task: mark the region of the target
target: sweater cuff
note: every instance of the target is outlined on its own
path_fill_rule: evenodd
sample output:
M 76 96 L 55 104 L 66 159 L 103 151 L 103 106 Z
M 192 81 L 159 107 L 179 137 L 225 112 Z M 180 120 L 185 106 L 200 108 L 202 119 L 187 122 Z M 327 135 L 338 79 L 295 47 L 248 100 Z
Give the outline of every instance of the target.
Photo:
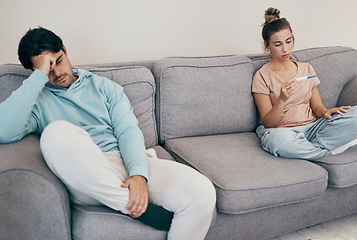
M 38 69 L 37 69 L 30 75 L 29 80 L 30 78 L 32 82 L 37 82 L 42 85 L 46 84 L 49 80 L 48 76 L 40 70 Z
M 133 167 L 132 167 L 129 173 L 129 177 L 131 177 L 135 175 L 139 175 L 144 177 L 145 179 L 146 177 L 147 182 L 149 181 L 148 174 L 148 169 L 146 167 L 138 165 L 137 165 Z

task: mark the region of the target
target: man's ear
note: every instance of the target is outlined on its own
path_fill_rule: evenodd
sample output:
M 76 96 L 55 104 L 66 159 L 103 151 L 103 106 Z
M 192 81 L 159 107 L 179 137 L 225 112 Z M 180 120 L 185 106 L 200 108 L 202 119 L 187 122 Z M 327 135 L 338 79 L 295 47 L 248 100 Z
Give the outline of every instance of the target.
M 63 49 L 65 54 L 67 55 L 67 51 L 65 45 L 63 45 Z

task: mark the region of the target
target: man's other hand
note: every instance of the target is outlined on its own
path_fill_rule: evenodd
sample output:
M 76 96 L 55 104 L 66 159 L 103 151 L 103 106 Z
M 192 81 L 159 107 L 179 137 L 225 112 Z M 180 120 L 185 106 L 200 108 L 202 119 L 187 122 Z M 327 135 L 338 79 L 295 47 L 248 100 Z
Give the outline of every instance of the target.
M 121 187 L 130 189 L 129 190 L 129 200 L 126 209 L 131 217 L 136 218 L 140 216 L 146 211 L 148 204 L 148 197 L 147 180 L 143 176 L 135 175 L 125 181 L 121 186 Z

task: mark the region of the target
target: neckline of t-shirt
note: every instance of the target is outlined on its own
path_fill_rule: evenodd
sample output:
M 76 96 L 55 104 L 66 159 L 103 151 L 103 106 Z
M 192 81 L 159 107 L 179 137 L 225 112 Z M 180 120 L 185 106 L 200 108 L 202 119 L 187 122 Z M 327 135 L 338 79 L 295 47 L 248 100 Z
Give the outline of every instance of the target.
M 300 69 L 300 65 L 299 62 L 296 61 L 291 59 L 292 62 L 296 64 L 297 68 L 297 70 L 295 76 L 296 77 L 294 77 L 288 81 L 283 80 L 280 76 L 273 71 L 270 65 L 270 62 L 267 63 L 267 65 L 269 69 L 279 81 L 285 83 L 289 83 L 293 81 L 299 74 Z

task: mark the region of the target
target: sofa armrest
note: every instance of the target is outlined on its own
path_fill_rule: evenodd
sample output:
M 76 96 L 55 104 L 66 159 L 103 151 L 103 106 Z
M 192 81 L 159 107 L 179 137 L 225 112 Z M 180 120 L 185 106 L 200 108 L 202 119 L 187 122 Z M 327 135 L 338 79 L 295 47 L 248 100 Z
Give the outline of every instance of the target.
M 353 106 L 357 105 L 357 93 L 356 95 L 357 89 L 357 77 L 347 83 L 346 84 L 343 88 L 341 92 L 337 102 L 337 106 L 344 106 L 348 105 Z
M 67 192 L 64 186 L 54 174 L 49 169 L 44 161 L 39 145 L 39 137 L 34 135 L 29 135 L 20 141 L 15 143 L 7 144 L 0 144 L 0 239 L 71 239 L 70 222 L 70 210 Z

